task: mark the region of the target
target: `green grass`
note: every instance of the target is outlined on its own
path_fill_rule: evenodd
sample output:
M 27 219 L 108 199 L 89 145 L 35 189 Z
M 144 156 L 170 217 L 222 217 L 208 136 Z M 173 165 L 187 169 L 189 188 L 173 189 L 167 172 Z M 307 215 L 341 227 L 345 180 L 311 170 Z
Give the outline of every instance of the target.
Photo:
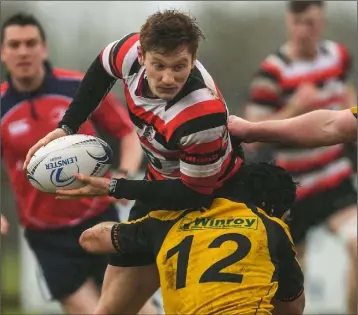
M 31 315 L 22 309 L 20 305 L 20 267 L 19 256 L 17 251 L 9 251 L 7 250 L 2 253 L 1 262 L 1 314 L 6 315 Z
M 19 257 L 18 252 L 4 251 L 1 258 L 1 278 L 2 296 L 6 296 L 11 295 L 9 296 L 19 295 L 20 289 L 20 268 Z
M 20 256 L 18 250 L 13 251 L 7 250 L 3 250 L 1 257 L 1 315 L 42 315 L 37 311 L 32 312 L 22 309 L 20 299 L 20 279 L 21 275 Z

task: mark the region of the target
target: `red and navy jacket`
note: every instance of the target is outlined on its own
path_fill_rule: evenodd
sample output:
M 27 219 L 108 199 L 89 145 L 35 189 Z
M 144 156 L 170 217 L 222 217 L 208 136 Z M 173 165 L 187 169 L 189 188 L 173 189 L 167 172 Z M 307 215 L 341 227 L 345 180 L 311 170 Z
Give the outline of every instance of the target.
M 22 167 L 24 159 L 30 147 L 49 132 L 55 129 L 73 98 L 83 76 L 81 73 L 69 70 L 51 68 L 50 64 L 46 62 L 46 75 L 42 85 L 37 91 L 29 93 L 21 93 L 16 90 L 9 78 L 1 84 L 1 143 L 2 159 L 7 170 L 15 196 L 21 224 L 26 228 L 35 229 L 53 229 L 77 224 L 87 219 L 98 215 L 106 209 L 111 201 L 109 197 L 91 198 L 86 198 L 75 200 L 56 200 L 54 195 L 43 193 L 33 188 L 27 179 Z M 79 133 L 91 135 L 97 135 L 93 122 L 114 137 L 119 139 L 133 131 L 133 127 L 126 110 L 113 94 L 108 94 L 99 107 L 82 126 Z

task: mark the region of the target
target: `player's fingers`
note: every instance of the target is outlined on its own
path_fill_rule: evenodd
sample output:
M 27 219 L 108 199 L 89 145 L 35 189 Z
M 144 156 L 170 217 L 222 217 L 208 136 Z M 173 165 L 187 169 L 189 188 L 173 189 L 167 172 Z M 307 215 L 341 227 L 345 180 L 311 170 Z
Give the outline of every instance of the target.
M 95 182 L 95 178 L 79 173 L 74 175 L 76 176 L 75 177 L 85 183 L 89 184 L 93 184 Z
M 61 196 L 56 196 L 55 199 L 66 200 L 72 200 L 77 199 L 82 197 L 84 196 L 63 196 L 59 195 Z
M 41 148 L 43 146 L 49 142 L 44 139 L 42 139 L 35 144 L 35 145 L 30 148 L 26 156 L 23 166 L 23 170 L 25 170 L 31 158 L 37 150 Z
M 70 196 L 74 197 L 78 196 L 87 195 L 88 193 L 88 189 L 85 188 L 87 187 L 84 187 L 76 189 L 71 189 L 67 190 L 59 189 L 56 190 L 56 194 L 59 196 Z

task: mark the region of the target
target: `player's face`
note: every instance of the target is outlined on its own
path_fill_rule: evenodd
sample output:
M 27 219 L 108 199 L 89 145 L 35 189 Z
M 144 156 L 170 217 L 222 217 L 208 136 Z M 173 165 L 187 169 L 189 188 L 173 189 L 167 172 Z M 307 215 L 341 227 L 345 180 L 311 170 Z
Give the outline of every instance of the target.
M 41 70 L 44 61 L 47 57 L 47 48 L 40 35 L 39 29 L 35 26 L 31 25 L 22 26 L 16 25 L 12 25 L 5 28 L 3 42 L 1 46 L 1 59 L 4 63 L 11 76 L 19 80 L 34 78 Z
M 287 28 L 290 41 L 298 48 L 299 53 L 303 56 L 309 56 L 316 53 L 318 41 L 321 39 L 322 33 L 324 29 L 325 23 L 324 10 L 317 6 L 310 6 L 307 10 L 301 13 L 288 13 L 286 19 Z
M 148 83 L 152 93 L 157 97 L 164 100 L 170 100 L 174 98 L 183 87 L 188 78 L 193 67 L 194 61 L 192 54 L 188 51 L 187 47 L 185 47 L 168 54 L 162 54 L 150 51 L 145 53 L 143 60 L 146 71 Z

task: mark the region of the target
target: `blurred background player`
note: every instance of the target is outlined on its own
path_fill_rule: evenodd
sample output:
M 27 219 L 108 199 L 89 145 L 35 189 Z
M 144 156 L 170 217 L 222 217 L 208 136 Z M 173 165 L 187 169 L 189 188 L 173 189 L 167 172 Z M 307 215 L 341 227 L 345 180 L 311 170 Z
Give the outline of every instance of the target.
M 48 53 L 45 31 L 34 16 L 19 13 L 5 21 L 1 30 L 1 58 L 8 72 L 7 80 L 1 84 L 1 140 L 2 158 L 9 175 L 16 200 L 21 224 L 24 228 L 24 235 L 40 266 L 52 298 L 59 301 L 64 311 L 69 314 L 89 314 L 93 312 L 99 298 L 99 289 L 107 263 L 106 257 L 92 256 L 82 250 L 78 243 L 78 237 L 83 230 L 99 222 L 110 220 L 118 220 L 117 210 L 110 198 L 82 199 L 68 202 L 56 200 L 54 196 L 40 192 L 30 185 L 22 168 L 24 159 L 29 148 L 57 125 L 70 103 L 82 79 L 82 75 L 75 71 L 53 68 L 47 59 Z M 114 95 L 110 94 L 82 127 L 80 133 L 93 135 L 97 134 L 94 124 L 120 141 L 120 159 L 118 176 L 125 176 L 125 172 L 137 172 L 142 159 L 141 148 L 128 114 Z M 1 224 L 2 230 L 6 224 L 2 217 Z
M 348 50 L 341 44 L 331 41 L 321 39 L 325 24 L 325 10 L 323 1 L 289 1 L 286 17 L 286 24 L 289 38 L 287 42 L 279 48 L 277 52 L 268 56 L 262 63 L 259 70 L 251 83 L 250 100 L 244 115 L 250 121 L 275 120 L 293 117 L 311 111 L 324 108 L 333 110 L 346 109 L 356 104 L 354 87 L 349 81 L 351 59 Z M 291 212 L 292 219 L 290 229 L 298 250 L 298 255 L 302 262 L 306 234 L 309 228 L 326 221 L 331 231 L 342 237 L 350 256 L 351 268 L 348 281 L 349 289 L 349 312 L 356 313 L 356 277 L 357 223 L 357 196 L 352 182 L 353 168 L 350 160 L 345 154 L 345 149 L 343 143 L 333 146 L 310 149 L 281 145 L 274 148 L 272 153 L 276 163 L 289 171 L 300 184 L 297 193 L 297 201 Z
M 6 217 L 1 214 L 0 223 L 1 224 L 0 227 L 0 234 L 2 235 L 6 235 L 8 231 L 9 225 L 7 220 Z
M 135 222 L 119 224 L 112 222 L 101 223 L 81 234 L 80 243 L 89 252 L 103 254 L 117 251 L 144 254 L 157 263 L 163 295 L 165 314 L 272 314 L 297 315 L 303 312 L 305 300 L 302 271 L 297 261 L 293 243 L 287 226 L 281 219 L 291 207 L 296 195 L 296 184 L 284 169 L 267 163 L 244 164 L 228 182 L 227 187 L 216 194 L 216 198 L 210 208 L 203 210 L 189 209 L 177 212 L 164 210 L 153 211 L 147 216 Z M 95 185 L 101 186 L 101 178 L 85 177 Z M 107 305 L 106 313 L 111 314 L 116 312 L 112 305 Z

